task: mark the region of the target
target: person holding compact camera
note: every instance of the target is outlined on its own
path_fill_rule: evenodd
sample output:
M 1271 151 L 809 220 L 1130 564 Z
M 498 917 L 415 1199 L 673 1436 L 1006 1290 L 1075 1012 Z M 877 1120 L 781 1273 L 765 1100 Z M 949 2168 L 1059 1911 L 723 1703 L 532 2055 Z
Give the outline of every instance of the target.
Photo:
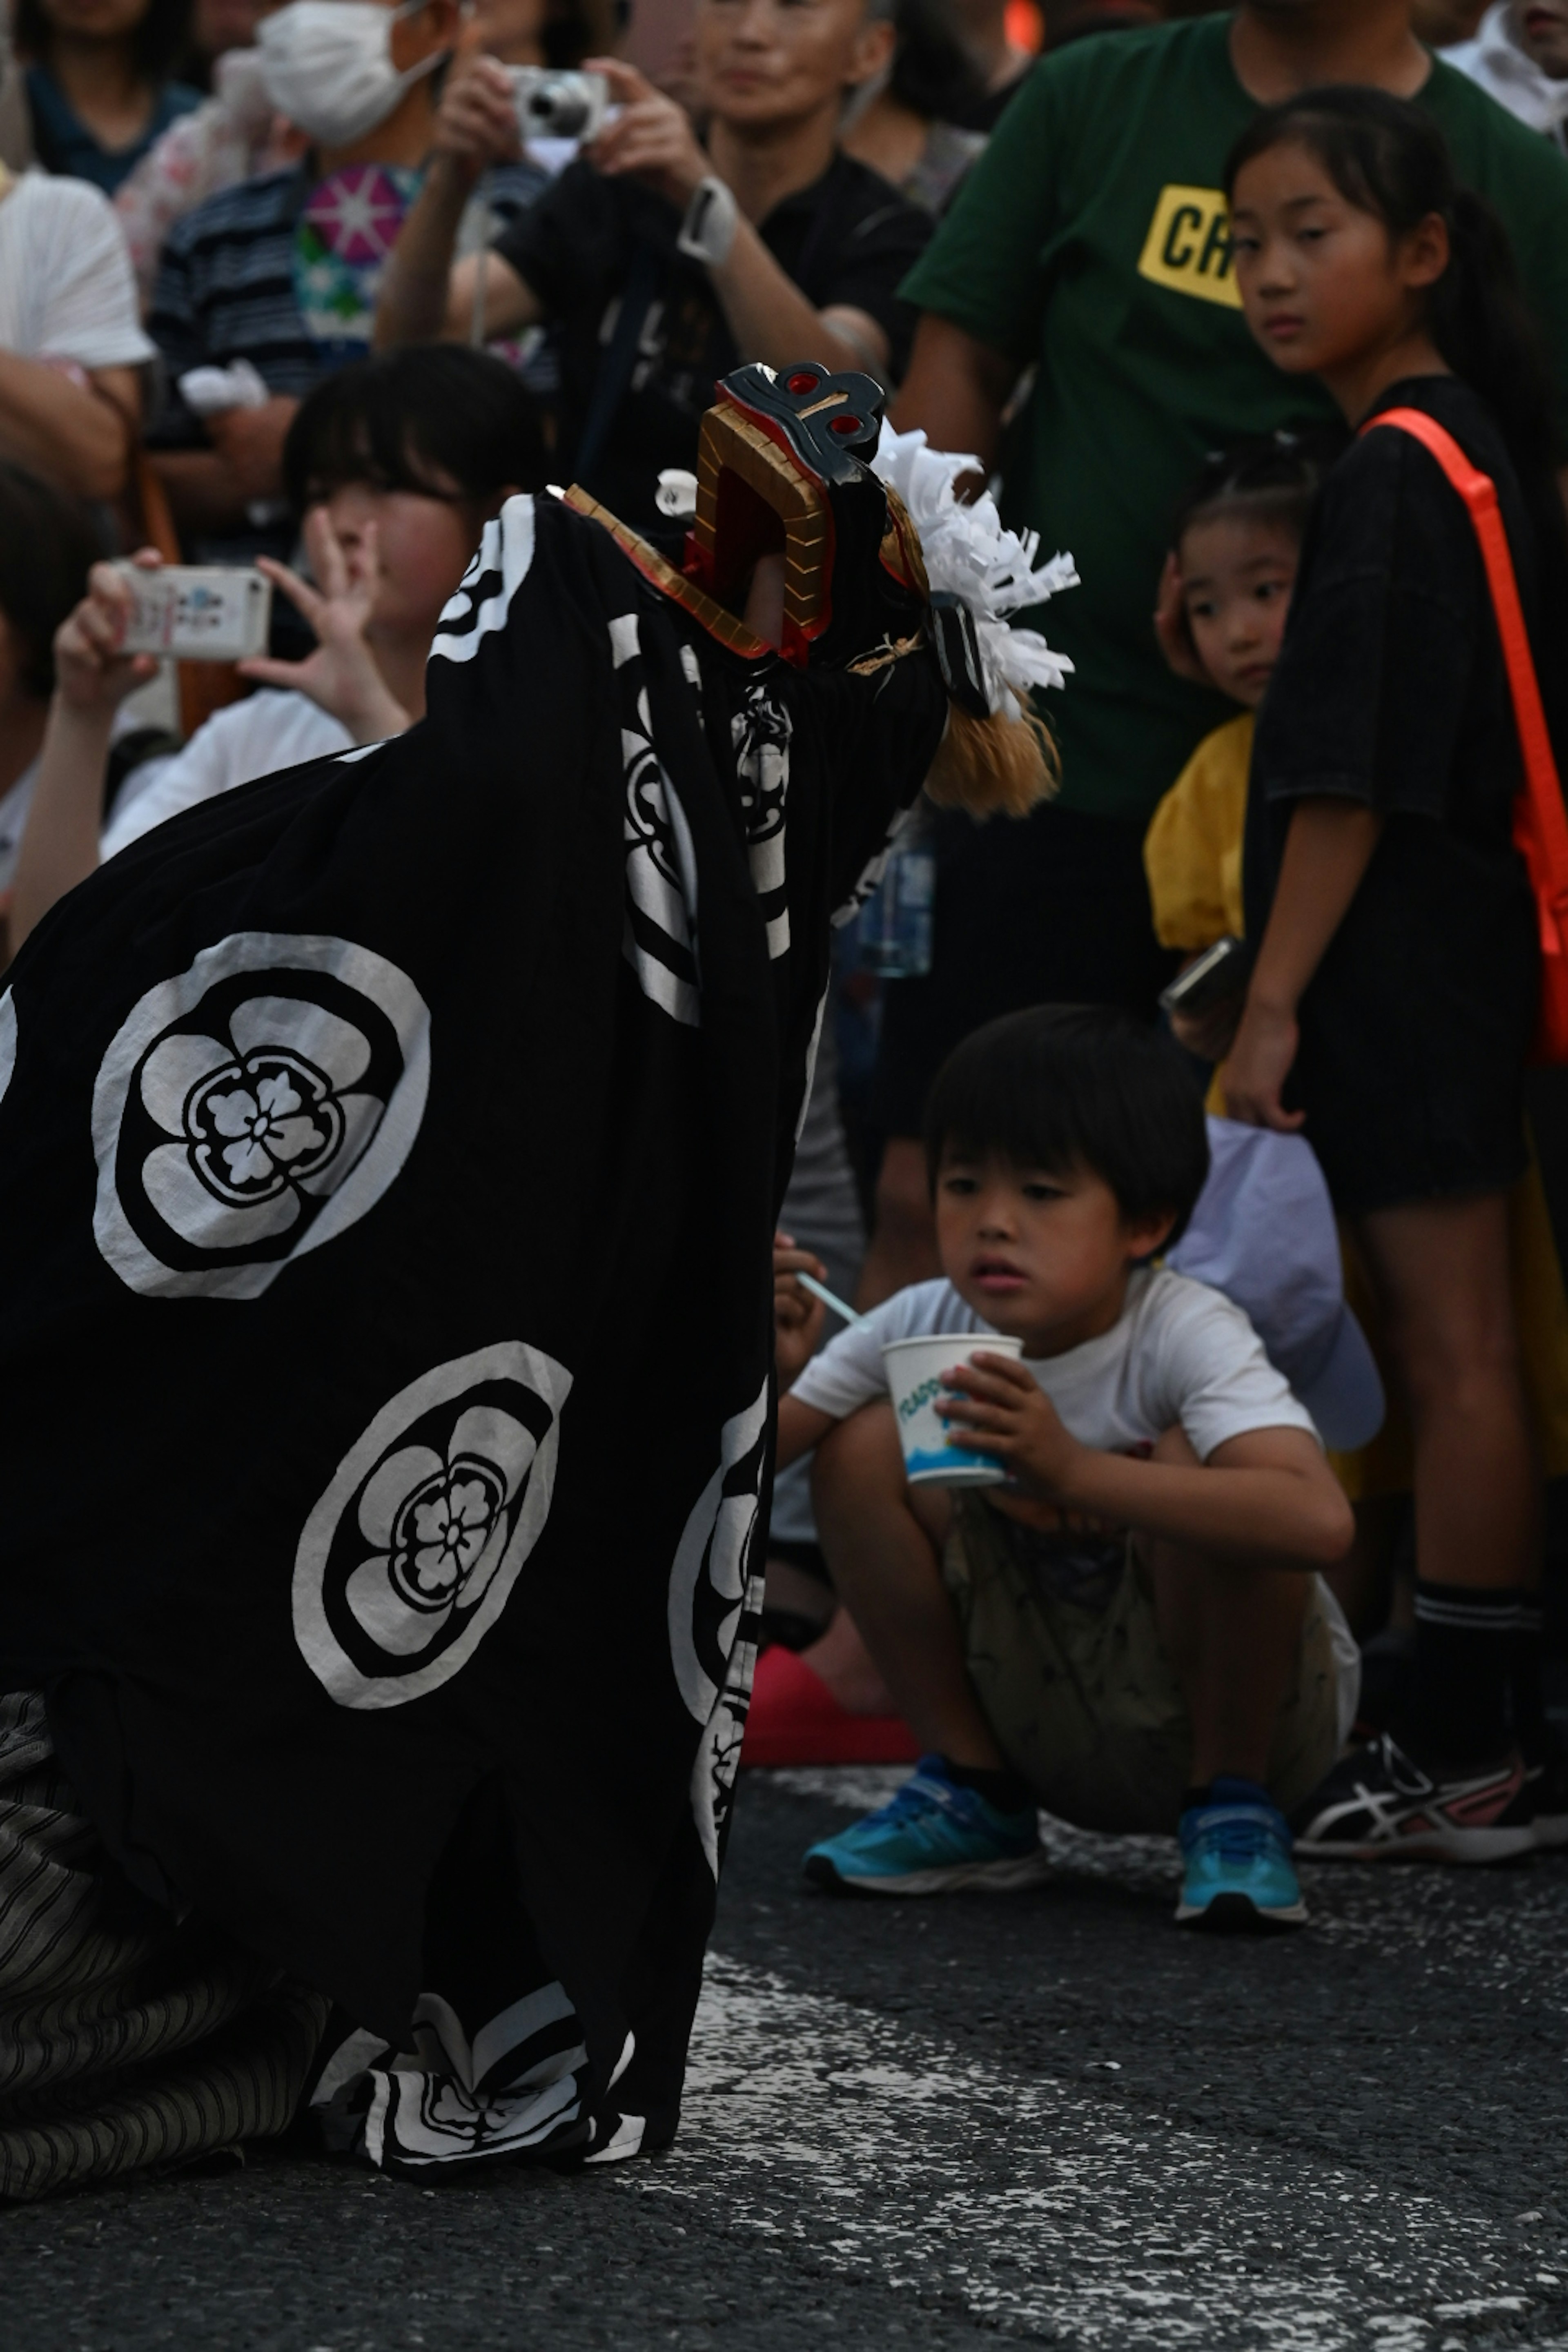
M 258 67 L 270 105 L 309 143 L 295 162 L 218 189 L 174 224 L 164 244 L 148 324 L 166 374 L 166 392 L 147 436 L 190 561 L 245 563 L 259 553 L 287 559 L 294 545 L 284 481 L 283 445 L 300 403 L 322 378 L 368 352 L 379 276 L 417 192 L 433 131 L 436 79 L 464 35 L 458 0 L 287 0 L 260 21 Z M 493 214 L 508 217 L 538 196 L 543 174 L 517 165 L 493 178 L 488 195 Z
M 452 76 L 438 111 L 429 172 L 382 283 L 374 332 L 378 345 L 470 335 L 478 315 L 488 337 L 554 323 L 561 375 L 559 467 L 637 530 L 658 530 L 658 476 L 694 467 L 699 423 L 717 378 L 745 360 L 782 366 L 803 357 L 896 382 L 907 357 L 912 316 L 896 289 L 931 235 L 930 218 L 837 144 L 846 97 L 887 67 L 894 33 L 877 0 L 697 0 L 694 22 L 696 87 L 706 145 L 683 109 L 626 64 L 591 60 L 610 104 L 606 117 L 540 202 L 503 231 L 487 255 L 452 266 L 458 221 L 481 171 L 521 152 L 519 95 L 513 77 L 492 59 L 476 57 Z M 525 92 L 537 120 L 542 92 Z M 558 104 L 552 127 L 567 128 Z

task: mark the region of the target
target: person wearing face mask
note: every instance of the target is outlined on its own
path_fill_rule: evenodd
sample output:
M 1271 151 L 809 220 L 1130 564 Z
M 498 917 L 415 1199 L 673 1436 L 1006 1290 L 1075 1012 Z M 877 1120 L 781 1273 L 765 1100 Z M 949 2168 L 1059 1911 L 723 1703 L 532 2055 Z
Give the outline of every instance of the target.
M 695 94 L 707 128 L 702 144 L 684 110 L 629 67 L 604 58 L 589 62 L 607 81 L 616 111 L 534 208 L 499 236 L 484 260 L 484 323 L 489 335 L 553 322 L 561 373 L 559 467 L 639 532 L 668 530 L 655 501 L 660 471 L 694 467 L 700 423 L 716 379 L 743 359 L 784 367 L 802 358 L 898 382 L 912 321 L 896 289 L 931 236 L 931 217 L 837 144 L 847 94 L 880 75 L 890 58 L 894 33 L 881 0 L 697 0 L 694 20 Z M 519 151 L 511 84 L 490 61 L 478 58 L 444 97 L 426 185 L 383 285 L 375 331 L 382 345 L 470 333 L 479 259 L 451 263 L 457 231 L 468 194 L 484 166 Z
M 1528 126 L 1549 136 L 1559 148 L 1568 150 L 1568 0 L 1498 0 L 1484 15 L 1475 37 L 1448 50 L 1447 59 Z
M 217 192 L 174 226 L 163 250 L 148 325 L 164 361 L 169 391 L 147 437 L 191 561 L 237 562 L 290 553 L 291 531 L 283 504 L 283 445 L 300 401 L 322 376 L 367 352 L 379 278 L 420 183 L 434 123 L 436 75 L 458 39 L 458 0 L 292 0 L 260 20 L 259 67 L 273 108 L 310 142 L 299 162 Z M 264 392 L 197 415 L 180 388 L 195 369 L 230 370 L 247 361 Z M 502 220 L 532 200 L 542 184 L 539 173 L 519 164 L 491 185 L 491 207 Z
M 292 517 L 302 520 L 315 585 L 264 557 L 263 566 L 315 631 L 316 648 L 300 663 L 260 658 L 240 666 L 259 690 L 210 717 L 179 753 L 131 771 L 100 840 L 106 767 L 118 709 L 155 667 L 119 652 L 131 603 L 123 577 L 110 564 L 94 566 L 88 591 L 54 638 L 55 686 L 16 866 L 11 944 L 15 950 L 54 902 L 98 866 L 177 814 L 272 772 L 397 735 L 425 715 L 425 668 L 438 617 L 463 574 L 483 527 L 513 492 L 541 488 L 546 468 L 537 402 L 501 360 L 467 350 L 428 349 L 363 360 L 341 371 L 306 397 L 286 437 L 283 464 Z

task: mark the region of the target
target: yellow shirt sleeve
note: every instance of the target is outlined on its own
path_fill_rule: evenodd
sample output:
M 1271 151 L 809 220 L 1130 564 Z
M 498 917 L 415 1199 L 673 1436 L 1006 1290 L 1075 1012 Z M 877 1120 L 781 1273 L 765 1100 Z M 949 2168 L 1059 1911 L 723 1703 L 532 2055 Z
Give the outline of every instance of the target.
M 1144 856 L 1156 933 L 1163 946 L 1190 953 L 1201 951 L 1226 934 L 1241 935 L 1244 922 L 1241 888 L 1242 845 L 1255 719 L 1247 710 L 1214 731 L 1200 743 L 1177 781 L 1159 804 L 1145 837 Z

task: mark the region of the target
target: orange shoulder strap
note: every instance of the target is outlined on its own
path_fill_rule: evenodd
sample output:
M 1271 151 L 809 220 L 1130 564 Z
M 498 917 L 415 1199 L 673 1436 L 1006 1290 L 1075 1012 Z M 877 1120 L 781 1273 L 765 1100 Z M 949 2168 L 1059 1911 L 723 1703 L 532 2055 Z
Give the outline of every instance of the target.
M 1549 961 L 1543 974 L 1543 1042 L 1552 1060 L 1568 1059 L 1568 817 L 1520 599 L 1513 564 L 1493 479 L 1473 465 L 1454 437 L 1427 413 L 1413 408 L 1393 408 L 1373 417 L 1362 431 L 1396 428 L 1420 442 L 1436 460 L 1468 510 L 1482 558 L 1503 651 L 1522 755 L 1525 783 L 1515 807 L 1514 840 L 1526 863 L 1540 914 L 1542 954 Z

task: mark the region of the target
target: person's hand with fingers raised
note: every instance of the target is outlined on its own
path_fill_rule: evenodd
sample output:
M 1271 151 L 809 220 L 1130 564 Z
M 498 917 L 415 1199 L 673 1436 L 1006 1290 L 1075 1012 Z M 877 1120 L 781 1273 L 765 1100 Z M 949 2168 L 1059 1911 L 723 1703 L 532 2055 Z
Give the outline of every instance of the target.
M 1153 620 L 1155 636 L 1169 668 L 1179 677 L 1212 689 L 1214 682 L 1199 657 L 1190 629 L 1183 591 L 1182 576 L 1176 552 L 1168 552 L 1161 575 Z
M 801 1271 L 825 1281 L 827 1269 L 815 1255 L 797 1246 L 791 1235 L 776 1231 L 773 1246 L 775 1360 L 780 1389 L 788 1390 L 816 1349 L 826 1317 L 826 1307 L 802 1288 L 795 1277 Z
M 611 58 L 590 60 L 587 69 L 602 76 L 609 85 L 612 100 L 620 110 L 584 152 L 595 168 L 609 176 L 637 176 L 683 211 L 703 180 L 713 176 L 711 163 L 699 142 L 686 110 L 629 66 Z
M 107 727 L 121 701 L 157 672 L 157 659 L 148 655 L 126 655 L 120 650 L 133 612 L 132 587 L 115 565 L 100 562 L 89 573 L 89 593 L 55 633 L 54 648 L 57 697 L 67 711 Z M 163 561 L 155 550 L 143 548 L 132 560 L 142 569 L 157 570 Z
M 1263 1001 L 1249 993 L 1237 1032 L 1220 1075 L 1227 1116 L 1239 1122 L 1289 1133 L 1299 1131 L 1305 1124 L 1304 1113 L 1286 1111 L 1281 1100 L 1282 1090 L 1296 1058 L 1300 1033 L 1294 1013 Z
M 1086 1449 L 1068 1432 L 1054 1406 L 1026 1366 L 1012 1358 L 978 1352 L 973 1360 L 944 1372 L 941 1414 L 951 1425 L 950 1443 L 991 1454 L 1039 1499 L 1059 1507 L 1072 1503 L 1072 1476 L 1086 1456 Z
M 462 45 L 449 69 L 436 116 L 431 157 L 442 159 L 442 166 L 470 186 L 487 167 L 519 158 L 521 152 L 513 84 L 508 68 L 494 57 L 484 53 L 462 54 Z
M 375 524 L 368 521 L 352 555 L 338 539 L 324 507 L 315 507 L 307 515 L 304 536 L 318 586 L 308 583 L 286 565 L 268 558 L 258 558 L 258 567 L 294 604 L 317 635 L 317 648 L 301 663 L 258 657 L 238 664 L 240 674 L 258 683 L 301 692 L 341 722 L 360 744 L 377 742 L 405 732 L 411 723 L 410 713 L 395 698 L 382 677 L 366 635 L 372 616 L 379 572 Z

